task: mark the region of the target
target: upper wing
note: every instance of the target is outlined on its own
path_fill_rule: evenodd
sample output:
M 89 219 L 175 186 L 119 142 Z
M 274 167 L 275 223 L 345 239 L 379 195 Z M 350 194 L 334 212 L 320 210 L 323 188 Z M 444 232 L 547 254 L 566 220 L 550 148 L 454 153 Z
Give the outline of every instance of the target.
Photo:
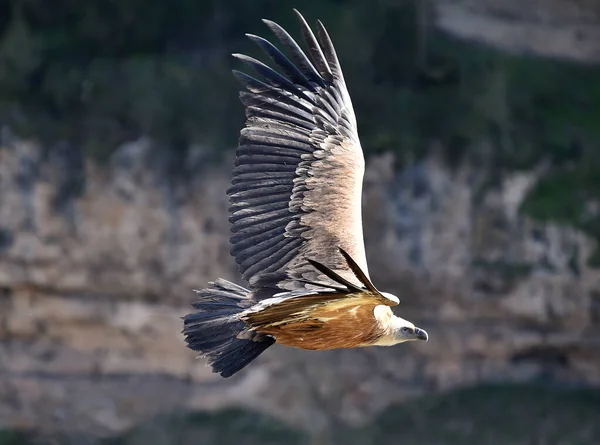
M 332 283 L 329 278 L 307 260 L 315 260 L 336 272 L 346 280 L 358 286 L 363 287 L 338 249 L 346 251 L 368 278 L 361 218 L 361 201 L 364 159 L 357 132 L 356 119 L 334 47 L 323 25 L 318 21 L 318 34 L 321 46 L 300 13 L 294 10 L 298 16 L 310 59 L 287 32 L 274 22 L 264 20 L 290 54 L 291 60 L 265 39 L 252 35 L 247 36 L 259 45 L 281 69 L 282 75 L 255 59 L 244 55 L 234 55 L 259 74 L 262 80 L 234 70 L 235 75 L 250 91 L 239 93 L 246 110 L 246 123 L 239 140 L 232 183 L 229 189 L 232 253 L 245 280 L 256 290 L 293 290 L 308 286 L 304 280 Z

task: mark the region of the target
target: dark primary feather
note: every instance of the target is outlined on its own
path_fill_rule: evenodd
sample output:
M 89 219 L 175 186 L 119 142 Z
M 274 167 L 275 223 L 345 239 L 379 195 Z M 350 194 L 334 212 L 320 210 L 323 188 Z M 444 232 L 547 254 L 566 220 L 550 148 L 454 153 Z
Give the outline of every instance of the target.
M 311 29 L 302 15 L 296 10 L 294 10 L 301 24 L 301 28 L 303 36 L 309 47 L 309 53 L 315 66 L 324 80 L 330 82 L 333 80 L 330 66 L 326 60 L 318 42 L 317 41 Z
M 377 289 L 376 289 L 368 278 L 352 258 L 347 252 L 340 248 L 340 252 L 344 257 L 348 265 L 355 275 L 360 282 L 369 290 L 374 293 L 378 293 Z
M 298 95 L 299 98 L 303 98 L 309 101 L 311 100 L 298 86 L 288 79 L 258 60 L 248 56 L 240 54 L 233 54 L 233 56 L 237 58 L 253 69 L 260 75 L 264 76 L 268 82 L 269 85 L 285 89 Z M 299 103 L 303 103 L 300 100 Z
M 308 259 L 308 262 L 325 275 L 335 282 L 346 286 L 349 290 L 354 291 L 360 292 L 362 289 L 342 277 L 330 269 L 326 266 L 314 260 Z
M 317 22 L 318 30 L 318 34 L 321 41 L 323 45 L 324 55 L 332 72 L 338 78 L 343 80 L 343 76 L 340 64 L 334 47 L 330 37 L 321 21 L 319 19 Z
M 326 83 L 316 70 L 310 61 L 297 43 L 289 34 L 286 30 L 276 23 L 265 19 L 263 21 L 279 39 L 279 40 L 286 48 L 290 53 L 292 58 L 300 68 L 304 74 L 308 77 L 310 81 L 315 83 L 322 87 L 326 87 Z
M 254 72 L 250 74 L 234 70 L 234 75 L 249 91 L 239 93 L 246 110 L 246 124 L 239 138 L 232 184 L 227 193 L 230 201 L 231 251 L 244 279 L 248 281 L 258 300 L 282 289 L 299 289 L 316 282 L 334 286 L 339 282 L 310 265 L 303 257 L 312 241 L 311 227 L 301 218 L 315 211 L 303 201 L 309 189 L 308 179 L 320 175 L 315 163 L 321 162 L 322 181 L 337 179 L 343 181 L 344 176 L 332 155 L 332 150 L 341 147 L 346 141 L 358 144 L 354 116 L 333 44 L 322 24 L 318 23 L 319 42 L 302 16 L 296 11 L 308 50 L 306 54 L 286 30 L 272 21 L 263 20 L 287 51 L 286 55 L 265 38 L 250 34 L 246 35 L 279 67 L 279 72 L 251 56 L 233 54 Z M 338 251 L 332 247 L 338 242 L 334 230 L 323 248 L 323 257 L 332 256 L 331 260 L 318 259 L 329 267 L 338 266 L 350 270 Z M 334 201 L 336 197 L 330 191 L 324 198 Z M 358 242 L 362 243 L 362 233 L 358 233 Z
M 246 34 L 249 38 L 261 47 L 267 55 L 269 55 L 276 64 L 280 66 L 285 73 L 293 82 L 302 86 L 310 90 L 314 90 L 314 87 L 310 83 L 307 77 L 284 55 L 269 41 L 261 37 L 249 34 Z

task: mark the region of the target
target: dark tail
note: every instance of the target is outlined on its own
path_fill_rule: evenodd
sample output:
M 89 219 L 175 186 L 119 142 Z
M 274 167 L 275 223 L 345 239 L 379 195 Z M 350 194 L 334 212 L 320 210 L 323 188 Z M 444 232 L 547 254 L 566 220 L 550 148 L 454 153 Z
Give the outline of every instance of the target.
M 183 333 L 188 348 L 200 352 L 200 357 L 206 357 L 214 372 L 220 373 L 222 377 L 230 377 L 250 363 L 275 342 L 275 338 L 247 330 L 247 326 L 239 317 L 239 313 L 253 304 L 248 298 L 249 290 L 223 279 L 219 279 L 214 282 L 209 283 L 209 287 L 198 292 L 199 300 L 193 303 L 193 307 L 199 311 L 183 317 L 184 323 Z

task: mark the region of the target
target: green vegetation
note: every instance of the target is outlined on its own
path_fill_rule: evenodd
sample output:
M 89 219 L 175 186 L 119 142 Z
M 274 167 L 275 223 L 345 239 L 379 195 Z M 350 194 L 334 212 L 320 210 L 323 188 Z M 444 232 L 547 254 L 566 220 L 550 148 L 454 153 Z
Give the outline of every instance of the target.
M 382 445 L 404 443 L 459 445 L 522 445 L 539 444 L 552 445 L 556 444 L 585 445 L 598 443 L 600 439 L 600 425 L 597 421 L 597 414 L 600 407 L 600 392 L 586 389 L 578 390 L 561 390 L 525 385 L 490 385 L 458 391 L 442 396 L 429 397 L 387 410 L 379 419 L 376 425 L 365 432 L 364 437 L 369 437 L 370 442 Z M 358 433 L 352 433 L 356 444 L 362 443 L 358 437 Z
M 600 424 L 597 419 L 600 408 L 600 391 L 589 389 L 553 389 L 540 386 L 512 384 L 508 385 L 489 385 L 454 391 L 444 395 L 428 396 L 389 408 L 369 427 L 331 432 L 331 443 L 354 445 L 376 444 L 383 445 L 403 443 L 433 445 L 529 445 L 533 444 L 556 445 L 590 445 L 600 443 Z M 237 444 L 258 445 L 283 444 L 287 445 L 317 443 L 306 434 L 285 426 L 273 418 L 241 410 L 227 410 L 223 412 L 168 416 L 138 427 L 119 437 L 98 441 L 86 437 L 74 442 L 69 439 L 51 442 L 57 445 L 72 443 L 97 443 L 103 445 L 190 445 L 201 444 L 222 445 Z M 24 434 L 0 433 L 0 445 L 27 445 L 35 443 Z
M 533 217 L 540 220 L 551 220 L 577 227 L 600 242 L 600 213 L 588 210 L 590 203 L 595 203 L 600 207 L 600 163 L 590 163 L 584 163 L 555 171 L 542 178 L 534 189 L 522 204 L 522 210 L 526 212 Z M 600 267 L 600 245 L 588 260 L 590 266 Z
M 489 287 L 491 281 L 495 281 L 491 277 L 498 277 L 503 285 L 503 290 L 508 291 L 513 288 L 521 281 L 526 278 L 529 277 L 533 269 L 533 265 L 525 262 L 512 262 L 501 260 L 490 261 L 480 258 L 476 258 L 471 263 L 472 267 L 484 271 L 486 277 L 485 281 L 487 286 Z
M 332 432 L 334 444 L 361 445 L 365 444 L 394 445 L 400 443 L 459 445 L 529 445 L 533 443 L 581 445 L 591 445 L 600 442 L 600 424 L 596 421 L 600 404 L 600 390 L 563 390 L 525 385 L 490 385 L 455 391 L 445 395 L 425 397 L 387 409 L 371 427 Z M 177 443 L 182 445 L 198 443 L 225 444 L 301 444 L 311 443 L 305 435 L 277 424 L 275 420 L 242 411 L 229 411 L 218 414 L 198 414 L 165 426 L 162 439 L 152 441 L 158 435 L 150 429 L 141 428 L 115 441 L 110 441 L 103 445 L 131 445 L 139 443 L 153 445 Z
M 216 153 L 233 149 L 244 114 L 237 97 L 239 87 L 229 72 L 235 65 L 229 54 L 238 51 L 263 56 L 242 34 L 249 32 L 271 37 L 260 18 L 273 18 L 298 36 L 291 1 L 261 0 L 250 2 L 243 0 L 175 0 L 75 1 L 13 0 L 0 5 L 0 120 L 21 136 L 35 137 L 49 145 L 66 140 L 98 159 L 106 159 L 120 143 L 148 134 L 156 143 L 155 150 L 182 162 L 189 146 L 197 143 L 214 149 Z M 454 40 L 416 24 L 415 0 L 394 1 L 318 0 L 303 2 L 302 11 L 310 22 L 323 19 L 336 45 L 358 114 L 361 136 L 367 154 L 390 150 L 398 152 L 400 165 L 427 154 L 432 141 L 439 141 L 451 163 L 469 161 L 487 170 L 492 187 L 506 171 L 530 168 L 544 161 L 551 169 L 523 206 L 523 212 L 542 220 L 553 220 L 579 227 L 600 241 L 598 215 L 590 214 L 587 203 L 600 199 L 600 67 L 526 57 L 509 56 L 494 50 Z M 590 262 L 600 264 L 600 248 Z
M 306 443 L 306 437 L 301 433 L 290 428 L 270 417 L 247 411 L 239 410 L 226 410 L 215 413 L 197 413 L 186 416 L 172 416 L 135 429 L 120 437 L 104 441 L 101 445 L 127 445 L 144 444 L 148 445 L 195 444 L 214 444 L 275 445 L 300 445 Z
M 33 443 L 32 435 L 27 433 L 28 432 L 13 430 L 0 430 L 0 445 L 28 445 Z

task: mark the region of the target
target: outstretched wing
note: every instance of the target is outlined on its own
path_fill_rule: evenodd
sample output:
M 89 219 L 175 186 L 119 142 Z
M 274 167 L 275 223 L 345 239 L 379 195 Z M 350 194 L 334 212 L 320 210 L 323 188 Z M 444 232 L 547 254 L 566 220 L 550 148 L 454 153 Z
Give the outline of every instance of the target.
M 285 30 L 274 22 L 263 20 L 288 51 L 290 59 L 268 41 L 258 36 L 248 35 L 280 68 L 281 74 L 256 59 L 243 55 L 234 55 L 257 73 L 257 78 L 234 70 L 234 74 L 249 90 L 239 93 L 246 110 L 246 124 L 241 133 L 237 150 L 232 184 L 229 190 L 232 253 L 244 278 L 257 295 L 264 297 L 282 290 L 298 290 L 310 285 L 306 281 L 330 283 L 332 279 L 308 261 L 313 260 L 326 266 L 354 285 L 364 287 L 339 250 L 347 252 L 368 279 L 368 274 L 362 230 L 361 201 L 364 159 L 358 135 L 355 115 L 334 47 L 323 25 L 318 21 L 318 41 L 300 13 L 294 9 L 299 19 L 303 36 L 308 48 L 308 56 Z

